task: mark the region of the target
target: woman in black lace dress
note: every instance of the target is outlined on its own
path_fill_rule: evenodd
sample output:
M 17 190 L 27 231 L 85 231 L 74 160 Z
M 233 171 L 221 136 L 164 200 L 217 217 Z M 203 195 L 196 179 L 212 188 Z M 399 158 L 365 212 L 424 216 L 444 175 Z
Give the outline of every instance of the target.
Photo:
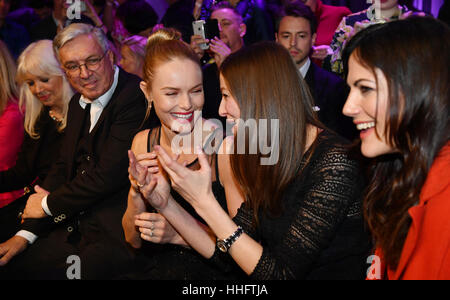
M 171 199 L 165 199 L 155 192 L 147 197 L 161 214 L 165 216 L 189 244 L 210 261 L 227 269 L 234 265 L 230 257 L 253 279 L 361 279 L 365 277 L 366 261 L 370 248 L 369 238 L 365 231 L 361 209 L 361 199 L 364 182 L 357 160 L 351 156 L 343 139 L 325 128 L 318 122 L 312 107 L 311 97 L 288 53 L 282 46 L 270 42 L 248 47 L 230 56 L 223 64 L 221 70 L 221 86 L 223 97 L 219 113 L 234 123 L 234 146 L 226 145 L 224 149 L 235 150 L 228 160 L 231 172 L 219 175 L 226 192 L 230 185 L 239 187 L 240 195 L 226 195 L 238 198 L 241 206 L 233 219 L 222 209 L 211 190 L 211 169 L 203 153 L 199 154 L 200 170 L 192 171 L 173 160 L 161 147 L 157 147 L 158 159 L 171 178 L 172 185 L 207 223 L 217 237 L 217 242 L 207 238 L 199 228 L 185 225 L 192 223 L 190 215 Z M 271 137 L 267 140 L 261 133 L 264 128 L 264 119 L 273 126 L 267 129 Z M 248 129 L 251 120 L 256 120 L 255 124 L 259 124 L 258 133 Z M 249 152 L 254 142 L 259 144 L 256 154 Z M 240 139 L 245 130 L 251 133 Z M 270 153 L 262 145 L 270 145 Z M 150 179 L 150 185 L 156 183 L 155 179 Z M 248 150 L 243 155 L 239 150 Z M 166 183 L 158 182 L 157 187 Z M 245 147 L 239 144 L 244 140 Z

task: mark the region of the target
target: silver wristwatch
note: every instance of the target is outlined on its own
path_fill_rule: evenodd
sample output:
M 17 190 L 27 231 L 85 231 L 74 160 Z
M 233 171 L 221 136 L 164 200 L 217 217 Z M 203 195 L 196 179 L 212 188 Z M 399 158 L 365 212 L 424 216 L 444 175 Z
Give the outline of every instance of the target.
M 242 227 L 239 226 L 237 230 L 228 238 L 223 240 L 217 240 L 217 246 L 219 250 L 225 253 L 227 253 L 230 248 L 235 241 L 241 236 L 244 231 L 243 231 Z

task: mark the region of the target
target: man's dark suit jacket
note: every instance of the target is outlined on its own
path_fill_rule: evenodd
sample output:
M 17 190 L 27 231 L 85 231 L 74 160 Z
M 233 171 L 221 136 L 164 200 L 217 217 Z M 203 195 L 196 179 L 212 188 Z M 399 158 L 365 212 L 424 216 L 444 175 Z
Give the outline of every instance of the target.
M 315 105 L 320 108 L 318 115 L 321 122 L 330 129 L 334 131 L 347 139 L 352 140 L 358 135 L 357 131 L 351 119 L 342 114 L 342 110 L 348 95 L 349 90 L 345 82 L 339 77 L 319 67 L 312 62 L 304 79 L 308 85 L 315 102 Z
M 140 79 L 120 69 L 118 83 L 112 98 L 102 112 L 98 121 L 90 134 L 91 138 L 87 168 L 81 172 L 77 172 L 75 163 L 77 146 L 83 126 L 84 109 L 79 104 L 80 94 L 76 94 L 70 101 L 66 131 L 59 157 L 53 166 L 42 186 L 51 192 L 47 199 L 49 209 L 53 216 L 37 220 L 29 219 L 23 224 L 22 229 L 30 231 L 39 236 L 47 230 L 51 230 L 62 224 L 67 227 L 78 222 L 81 217 L 105 231 L 118 238 L 122 238 L 121 218 L 126 207 L 129 186 L 128 173 L 128 161 L 127 150 L 131 148 L 132 139 L 139 130 L 144 118 L 146 109 L 146 100 L 139 87 Z
M 31 38 L 32 42 L 40 40 L 45 39 L 53 40 L 57 33 L 57 26 L 52 16 L 51 15 L 37 23 L 30 31 Z
M 53 40 L 57 33 L 57 26 L 52 16 L 51 15 L 37 23 L 30 31 L 31 39 L 34 42 L 39 40 L 46 39 Z M 65 27 L 72 23 L 84 23 L 89 24 L 95 26 L 95 23 L 89 18 L 81 14 L 81 19 L 75 19 L 66 21 Z

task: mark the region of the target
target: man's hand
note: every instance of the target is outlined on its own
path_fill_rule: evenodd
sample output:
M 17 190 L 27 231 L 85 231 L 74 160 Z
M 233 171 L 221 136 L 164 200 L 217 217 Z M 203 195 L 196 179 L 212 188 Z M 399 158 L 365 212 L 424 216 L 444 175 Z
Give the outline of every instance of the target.
M 318 46 L 313 46 L 313 54 L 310 56 L 315 59 L 323 60 L 329 55 L 333 54 L 333 52 L 330 46 L 325 45 L 322 45 Z
M 190 46 L 194 52 L 195 52 L 199 59 L 200 59 L 204 56 L 205 52 L 204 50 L 200 48 L 200 44 L 207 43 L 209 43 L 209 40 L 203 38 L 202 36 L 198 35 L 194 35 L 192 36 L 191 37 L 191 41 Z
M 35 188 L 36 193 L 30 196 L 27 202 L 24 212 L 22 216 L 23 219 L 32 218 L 37 219 L 46 217 L 47 215 L 43 209 L 42 206 L 42 200 L 45 196 L 49 195 L 49 192 L 36 185 Z
M 409 11 L 399 16 L 399 19 L 402 20 L 406 19 L 412 16 L 417 16 L 424 17 L 427 15 L 423 12 L 417 12 Z
M 232 53 L 229 47 L 220 39 L 216 37 L 214 39 L 210 41 L 210 51 L 212 51 L 216 63 L 218 67 L 220 67 L 222 63 L 226 58 L 228 56 Z
M 15 236 L 10 239 L 4 243 L 0 244 L 0 267 L 5 265 L 8 264 L 11 259 L 17 255 L 22 252 L 27 248 L 28 242 L 25 238 L 19 236 Z

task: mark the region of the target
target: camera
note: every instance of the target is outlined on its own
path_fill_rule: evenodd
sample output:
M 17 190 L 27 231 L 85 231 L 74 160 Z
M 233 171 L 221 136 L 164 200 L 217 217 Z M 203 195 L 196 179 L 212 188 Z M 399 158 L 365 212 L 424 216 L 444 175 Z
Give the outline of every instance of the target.
M 210 40 L 214 38 L 215 37 L 219 37 L 220 35 L 218 24 L 218 21 L 215 19 L 209 19 L 208 21 L 202 20 L 198 20 L 193 22 L 193 31 L 195 35 L 197 35 L 201 36 L 205 39 L 209 39 Z M 203 43 L 199 45 L 202 50 L 205 50 L 209 49 L 209 45 L 207 43 Z

